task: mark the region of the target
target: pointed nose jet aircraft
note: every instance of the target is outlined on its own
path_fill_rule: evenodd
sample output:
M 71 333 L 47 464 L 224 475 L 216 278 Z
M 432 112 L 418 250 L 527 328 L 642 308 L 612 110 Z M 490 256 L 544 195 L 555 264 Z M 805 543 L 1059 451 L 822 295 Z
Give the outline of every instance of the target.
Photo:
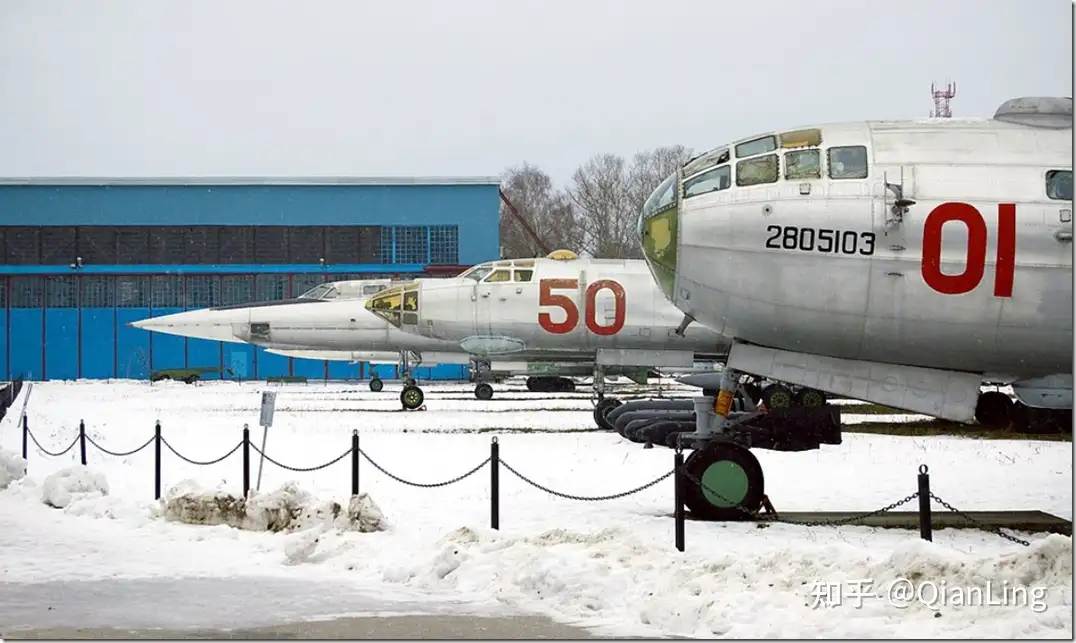
M 992 118 L 847 122 L 754 134 L 690 160 L 656 189 L 642 209 L 638 231 L 654 281 L 685 317 L 733 339 L 725 372 L 710 378 L 708 394 L 697 400 L 696 429 L 669 437 L 695 449 L 686 464 L 688 473 L 727 493 L 719 497 L 690 484 L 688 506 L 699 513 L 728 517 L 759 508 L 763 495 L 762 469 L 747 448 L 761 444 L 755 415 L 729 411 L 739 374 L 745 373 L 952 420 L 998 426 L 1057 423 L 1071 430 L 1073 344 L 1072 201 L 1072 98 L 1016 98 L 1001 105 Z M 771 412 L 769 432 L 781 432 L 792 420 Z M 983 385 L 1011 385 L 1018 403 L 999 391 L 981 392 Z

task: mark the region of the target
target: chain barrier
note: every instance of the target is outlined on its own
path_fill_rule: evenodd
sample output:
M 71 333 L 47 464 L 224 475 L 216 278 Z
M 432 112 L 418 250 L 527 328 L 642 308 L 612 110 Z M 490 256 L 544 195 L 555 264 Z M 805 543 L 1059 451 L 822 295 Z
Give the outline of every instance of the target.
M 64 455 L 71 451 L 79 442 L 79 438 L 77 435 L 68 447 L 59 452 L 52 452 L 42 446 L 33 433 L 27 428 L 25 430 L 27 434 L 40 451 L 51 457 L 59 457 Z
M 138 453 L 152 444 L 155 439 L 155 436 L 151 437 L 143 444 L 137 448 L 127 452 L 113 452 L 97 443 L 89 434 L 86 434 L 86 440 L 99 450 L 108 455 L 116 457 L 126 457 Z
M 162 436 L 161 441 L 172 453 L 182 460 L 190 464 L 197 466 L 208 466 L 219 463 L 228 458 L 244 445 L 242 440 L 226 454 L 216 459 L 208 461 L 202 461 L 194 460 L 185 456 L 180 453 Z
M 406 480 L 394 475 L 378 464 L 364 451 L 360 449 L 359 452 L 367 461 L 379 471 L 392 479 L 405 485 L 422 488 L 435 488 L 447 486 L 461 481 L 476 473 L 490 463 L 491 458 L 487 457 L 483 462 L 469 471 L 452 479 L 443 482 L 435 483 L 418 483 Z
M 948 510 L 960 516 L 970 523 L 985 531 L 991 532 L 1009 541 L 1026 546 L 1030 546 L 1030 542 L 1021 539 L 1003 532 L 1000 528 L 987 526 L 975 519 L 965 512 L 957 509 L 930 491 L 930 498 L 938 503 Z
M 675 470 L 671 470 L 658 478 L 641 486 L 625 492 L 604 496 L 578 496 L 555 491 L 528 478 L 516 470 L 503 460 L 499 463 L 523 481 L 549 494 L 563 498 L 574 500 L 587 501 L 599 501 L 612 500 L 626 497 L 652 487 L 675 474 Z
M 269 462 L 281 468 L 292 472 L 303 473 L 312 472 L 324 469 L 337 463 L 352 452 L 351 448 L 345 451 L 339 456 L 328 462 L 320 465 L 306 468 L 292 467 L 281 463 L 273 459 L 259 449 L 254 444 L 250 444 L 251 450 L 265 458 Z

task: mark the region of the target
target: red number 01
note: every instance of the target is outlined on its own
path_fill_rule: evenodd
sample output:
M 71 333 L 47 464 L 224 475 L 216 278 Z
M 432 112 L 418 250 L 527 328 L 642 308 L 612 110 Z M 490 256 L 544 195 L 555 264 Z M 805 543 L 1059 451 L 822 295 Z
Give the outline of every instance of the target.
M 625 291 L 620 283 L 610 280 L 600 280 L 589 284 L 585 294 L 585 327 L 595 334 L 605 336 L 614 335 L 622 329 L 625 323 L 626 310 L 625 301 Z M 540 281 L 539 306 L 556 306 L 565 312 L 565 320 L 561 322 L 554 322 L 550 313 L 540 311 L 538 318 L 540 326 L 548 332 L 555 334 L 565 334 L 574 330 L 579 320 L 579 311 L 572 298 L 563 294 L 554 294 L 553 290 L 578 289 L 578 279 L 546 279 Z M 599 325 L 596 318 L 596 294 L 603 289 L 611 290 L 614 296 L 614 320 L 608 325 Z
M 959 202 L 947 202 L 934 208 L 924 222 L 921 272 L 925 283 L 935 291 L 945 294 L 964 294 L 972 291 L 980 284 L 985 274 L 988 230 L 984 218 L 974 206 Z M 1015 204 L 1003 204 L 998 205 L 998 232 L 994 286 L 994 297 L 1012 297 L 1015 266 Z M 942 227 L 948 221 L 960 221 L 968 228 L 968 244 L 964 271 L 959 274 L 944 274 L 941 270 Z

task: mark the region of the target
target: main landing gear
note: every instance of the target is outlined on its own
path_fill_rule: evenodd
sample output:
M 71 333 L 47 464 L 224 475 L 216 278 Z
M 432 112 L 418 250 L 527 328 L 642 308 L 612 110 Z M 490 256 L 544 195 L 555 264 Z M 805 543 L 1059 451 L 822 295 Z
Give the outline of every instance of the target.
M 621 435 L 635 442 L 694 450 L 683 463 L 686 478 L 682 496 L 689 511 L 697 517 L 708 520 L 744 520 L 756 514 L 765 502 L 764 473 L 751 448 L 788 452 L 819 449 L 822 444 L 841 445 L 840 408 L 824 402 L 814 406 L 800 405 L 761 411 L 750 386 L 744 384 L 745 374 L 727 368 L 722 375 L 720 388 L 716 390 L 703 389 L 703 395 L 692 400 L 651 400 L 627 402 L 609 411 L 605 417 Z
M 605 397 L 605 376 L 602 366 L 595 367 L 593 382 L 593 387 L 596 399 L 597 400 L 593 411 L 593 418 L 598 428 L 602 430 L 611 431 L 616 430 L 608 418 L 609 413 L 623 404 L 619 399 Z
M 1073 420 L 1071 409 L 1054 409 L 1030 407 L 1019 401 L 1015 401 L 1006 394 L 999 391 L 987 391 L 980 394 L 975 411 L 975 418 L 978 423 L 989 429 L 1008 429 L 1016 433 L 1037 434 L 1071 433 Z

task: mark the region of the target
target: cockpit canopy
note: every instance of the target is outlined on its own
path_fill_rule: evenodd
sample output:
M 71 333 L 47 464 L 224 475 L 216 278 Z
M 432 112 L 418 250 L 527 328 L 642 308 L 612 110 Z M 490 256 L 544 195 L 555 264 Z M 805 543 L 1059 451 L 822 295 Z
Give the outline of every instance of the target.
M 458 278 L 465 278 L 484 283 L 509 282 L 530 282 L 534 275 L 535 259 L 511 259 L 477 264 L 460 274 Z
M 299 299 L 333 300 L 338 298 L 345 299 L 351 299 L 368 297 L 384 290 L 391 285 L 391 280 L 358 280 L 327 282 L 314 287 L 298 296 Z

